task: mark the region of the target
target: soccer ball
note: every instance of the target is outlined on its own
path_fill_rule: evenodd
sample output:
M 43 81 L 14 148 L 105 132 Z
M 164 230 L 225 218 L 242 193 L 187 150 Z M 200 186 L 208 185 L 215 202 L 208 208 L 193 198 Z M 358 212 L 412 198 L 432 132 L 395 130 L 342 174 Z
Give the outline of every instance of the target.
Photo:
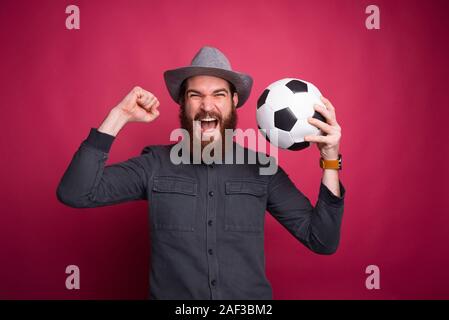
M 292 78 L 285 78 L 270 84 L 263 92 L 260 96 L 257 102 L 257 106 L 256 117 L 258 125 L 260 131 L 269 142 L 280 148 L 292 150 L 301 150 L 309 146 L 309 142 L 304 141 L 304 137 L 308 135 L 322 135 L 322 131 L 307 122 L 308 117 L 316 118 L 324 122 L 326 122 L 323 116 L 314 110 L 314 104 L 318 104 L 324 106 L 320 99 L 321 94 L 317 87 L 309 82 L 303 80 Z

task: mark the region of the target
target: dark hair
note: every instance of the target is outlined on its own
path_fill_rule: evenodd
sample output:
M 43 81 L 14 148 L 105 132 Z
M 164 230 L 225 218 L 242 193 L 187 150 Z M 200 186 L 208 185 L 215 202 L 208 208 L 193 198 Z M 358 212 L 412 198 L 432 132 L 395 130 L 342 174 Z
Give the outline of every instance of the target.
M 185 101 L 185 94 L 187 87 L 187 82 L 188 78 L 181 83 L 178 99 L 178 103 L 182 106 L 184 105 Z M 228 83 L 231 95 L 231 100 L 235 93 L 237 92 L 235 87 L 230 81 L 226 80 L 227 84 Z

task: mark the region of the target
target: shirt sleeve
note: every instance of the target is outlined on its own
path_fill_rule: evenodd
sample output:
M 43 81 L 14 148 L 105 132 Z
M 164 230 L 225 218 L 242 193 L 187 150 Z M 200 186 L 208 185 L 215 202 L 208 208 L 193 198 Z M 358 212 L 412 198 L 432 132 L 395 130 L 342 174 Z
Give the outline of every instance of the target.
M 294 237 L 311 250 L 319 254 L 332 254 L 336 252 L 339 244 L 341 223 L 343 214 L 344 206 L 345 189 L 340 181 L 340 188 L 341 196 L 337 197 L 321 182 L 317 201 L 314 208 L 307 197 L 299 191 L 282 168 L 280 166 L 277 172 L 270 181 L 269 186 L 269 193 L 267 203 L 267 211 L 290 232 Z
M 146 152 L 137 157 L 131 158 L 126 161 L 110 165 L 106 165 L 110 149 L 115 138 L 114 136 L 99 132 L 96 128 L 91 128 L 89 135 L 82 143 L 74 155 L 68 167 L 63 175 L 57 188 L 56 194 L 59 201 L 69 206 L 79 208 L 89 208 L 110 205 L 133 200 L 141 200 L 146 199 L 146 191 L 149 178 L 152 174 L 154 162 L 152 158 L 154 157 L 151 148 L 146 147 Z

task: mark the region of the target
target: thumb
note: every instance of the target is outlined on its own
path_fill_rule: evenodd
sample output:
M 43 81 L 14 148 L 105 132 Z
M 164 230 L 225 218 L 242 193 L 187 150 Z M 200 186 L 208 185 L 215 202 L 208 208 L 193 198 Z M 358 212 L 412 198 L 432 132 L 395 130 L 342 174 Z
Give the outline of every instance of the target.
M 146 122 L 150 122 L 156 119 L 160 114 L 159 110 L 153 108 L 150 112 L 146 112 L 145 116 L 144 118 Z

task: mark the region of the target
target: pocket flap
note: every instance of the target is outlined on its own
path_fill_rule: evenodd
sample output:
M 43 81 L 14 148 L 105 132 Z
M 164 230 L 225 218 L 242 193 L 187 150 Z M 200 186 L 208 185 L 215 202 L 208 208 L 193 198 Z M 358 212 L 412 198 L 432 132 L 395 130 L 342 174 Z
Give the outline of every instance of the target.
M 253 180 L 233 180 L 231 181 L 227 181 L 225 190 L 226 194 L 250 194 L 256 196 L 264 196 L 267 192 L 267 184 L 261 181 Z
M 162 176 L 154 177 L 153 186 L 153 191 L 160 192 L 174 193 L 178 193 L 190 195 L 197 195 L 197 183 L 193 180 L 188 179 L 186 178 Z

